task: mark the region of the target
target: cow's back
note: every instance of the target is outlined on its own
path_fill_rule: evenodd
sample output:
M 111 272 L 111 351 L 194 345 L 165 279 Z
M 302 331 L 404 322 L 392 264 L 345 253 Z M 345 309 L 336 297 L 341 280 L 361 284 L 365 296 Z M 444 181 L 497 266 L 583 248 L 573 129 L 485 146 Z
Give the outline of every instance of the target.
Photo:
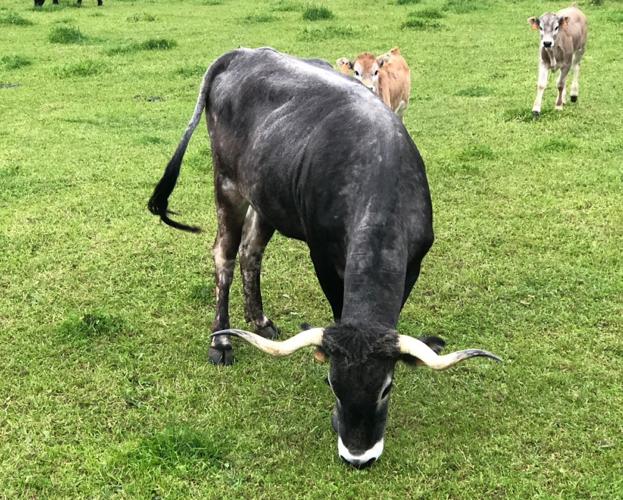
M 570 37 L 574 52 L 584 48 L 587 37 L 587 21 L 586 17 L 582 11 L 576 7 L 568 7 L 557 12 L 557 15 L 563 17 L 568 17 L 568 24 L 564 28 L 566 32 Z
M 285 235 L 306 240 L 311 232 L 321 232 L 327 224 L 348 225 L 347 216 L 338 221 L 329 217 L 331 213 L 348 214 L 350 209 L 366 191 L 375 190 L 398 203 L 397 184 L 401 178 L 407 184 L 421 185 L 421 189 L 408 194 L 416 205 L 420 200 L 425 204 L 429 195 L 422 163 L 416 149 L 400 121 L 379 99 L 357 82 L 334 72 L 269 49 L 240 49 L 221 73 L 212 82 L 207 104 L 210 133 L 214 155 L 219 159 L 219 174 L 231 179 L 256 210 Z

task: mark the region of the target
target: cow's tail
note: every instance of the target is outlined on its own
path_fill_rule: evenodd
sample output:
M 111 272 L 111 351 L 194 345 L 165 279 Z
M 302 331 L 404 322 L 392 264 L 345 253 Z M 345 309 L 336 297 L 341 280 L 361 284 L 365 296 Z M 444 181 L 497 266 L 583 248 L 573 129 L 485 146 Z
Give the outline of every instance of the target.
M 156 186 L 152 195 L 148 203 L 148 208 L 151 213 L 159 216 L 164 223 L 175 228 L 196 233 L 201 231 L 200 227 L 186 225 L 175 221 L 169 218 L 169 214 L 175 213 L 168 209 L 168 199 L 176 184 L 185 152 L 193 133 L 200 121 L 203 112 L 206 106 L 209 89 L 214 67 L 214 65 L 208 69 L 204 75 L 197 100 L 193 115 L 177 147 L 173 156 L 167 165 L 164 174 Z

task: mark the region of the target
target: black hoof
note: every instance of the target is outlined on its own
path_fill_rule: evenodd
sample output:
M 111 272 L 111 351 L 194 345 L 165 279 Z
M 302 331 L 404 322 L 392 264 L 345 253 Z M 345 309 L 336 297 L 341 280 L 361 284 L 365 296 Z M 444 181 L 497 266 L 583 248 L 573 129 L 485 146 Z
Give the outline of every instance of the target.
M 233 350 L 229 345 L 227 348 L 222 350 L 218 348 L 214 347 L 210 347 L 208 353 L 208 359 L 211 364 L 219 366 L 228 366 L 232 365 L 234 361 Z
M 574 95 L 570 96 L 570 100 L 572 103 L 576 103 L 578 100 L 578 96 L 572 96 Z
M 270 321 L 267 325 L 262 327 L 256 327 L 256 333 L 261 336 L 268 339 L 275 339 L 279 337 L 280 333 L 279 329 Z
M 538 111 L 534 111 L 532 112 L 533 118 L 534 120 L 538 120 L 540 116 L 540 112 Z
M 334 407 L 332 411 L 331 417 L 331 421 L 332 427 L 335 433 L 338 433 L 338 420 L 337 411 L 335 407 Z

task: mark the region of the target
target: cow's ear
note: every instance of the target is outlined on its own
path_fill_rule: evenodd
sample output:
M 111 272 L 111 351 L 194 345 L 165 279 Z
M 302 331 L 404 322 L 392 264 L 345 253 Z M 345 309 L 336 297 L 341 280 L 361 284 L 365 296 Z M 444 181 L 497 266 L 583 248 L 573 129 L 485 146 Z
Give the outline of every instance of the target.
M 569 17 L 567 16 L 562 16 L 558 18 L 559 24 L 560 27 L 565 27 L 568 25 Z
M 319 363 L 324 363 L 327 361 L 328 357 L 327 353 L 320 347 L 318 347 L 314 352 L 314 360 Z
M 540 25 L 540 21 L 538 17 L 533 17 L 535 16 L 528 18 L 528 22 L 531 26 L 533 30 L 535 30 L 539 29 Z
M 442 350 L 445 345 L 445 341 L 439 337 L 433 336 L 428 336 L 424 337 L 420 337 L 417 339 L 424 343 L 433 350 L 436 354 L 440 354 Z M 399 359 L 404 362 L 410 364 L 418 366 L 425 364 L 417 358 L 407 354 L 401 354 Z

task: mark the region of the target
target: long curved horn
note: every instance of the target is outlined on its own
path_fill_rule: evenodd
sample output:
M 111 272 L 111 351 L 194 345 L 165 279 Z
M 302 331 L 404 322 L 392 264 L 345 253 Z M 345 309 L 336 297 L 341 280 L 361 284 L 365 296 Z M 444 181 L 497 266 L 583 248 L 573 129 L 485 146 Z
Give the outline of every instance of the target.
M 226 335 L 233 335 L 247 341 L 262 351 L 275 356 L 287 356 L 300 349 L 307 346 L 321 346 L 324 332 L 324 328 L 312 328 L 314 329 L 305 330 L 290 338 L 284 341 L 279 342 L 267 339 L 257 334 L 243 330 L 233 329 L 228 329 L 215 332 L 211 336 Z
M 464 360 L 478 356 L 487 357 L 496 361 L 501 362 L 502 360 L 494 354 L 483 350 L 473 349 L 458 351 L 444 355 L 439 355 L 423 342 L 413 337 L 405 335 L 399 335 L 399 342 L 400 352 L 404 354 L 408 354 L 417 358 L 430 368 L 437 370 L 442 370 L 450 367 Z

